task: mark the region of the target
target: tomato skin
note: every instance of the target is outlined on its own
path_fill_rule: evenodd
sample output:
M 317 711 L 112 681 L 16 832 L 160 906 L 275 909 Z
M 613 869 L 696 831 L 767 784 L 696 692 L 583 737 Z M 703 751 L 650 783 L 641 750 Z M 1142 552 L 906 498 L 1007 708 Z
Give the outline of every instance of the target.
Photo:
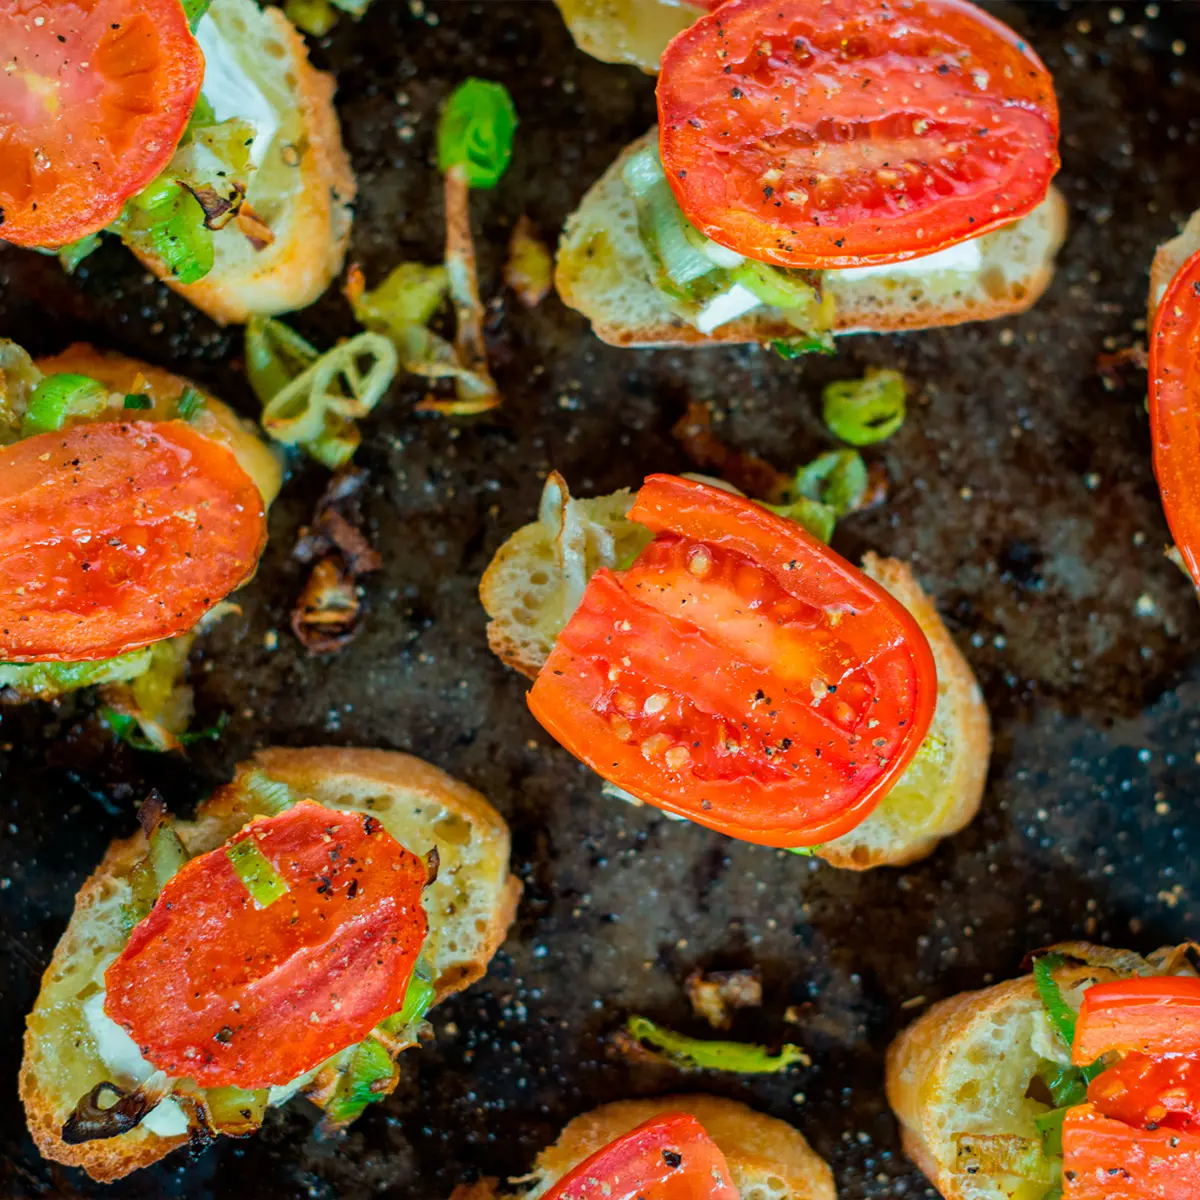
M 736 1200 L 739 1194 L 731 1179 L 724 1155 L 694 1116 L 680 1112 L 660 1114 L 625 1134 L 580 1163 L 544 1195 L 543 1200 Z
M 0 72 L 0 128 L 11 131 L 4 143 L 5 169 L 0 175 L 0 238 L 24 246 L 58 247 L 103 228 L 116 217 L 127 199 L 144 188 L 170 161 L 194 108 L 203 82 L 204 60 L 181 5 L 177 0 L 13 0 L 0 7 L 0 40 L 8 70 Z
M 1041 202 L 1057 169 L 1058 110 L 1050 75 L 1035 54 L 1013 31 L 965 0 L 729 0 L 675 37 L 664 54 L 657 92 L 662 163 L 683 212 L 708 238 L 759 261 L 787 267 L 821 269 L 894 262 L 931 253 L 1016 220 Z
M 421 898 L 428 874 L 425 863 L 394 840 L 374 817 L 329 809 L 304 800 L 277 817 L 255 819 L 222 847 L 189 861 L 167 884 L 149 915 L 136 926 L 126 948 L 106 972 L 105 1012 L 129 1033 L 149 1061 L 172 1076 L 191 1077 L 202 1087 L 235 1086 L 253 1089 L 287 1083 L 363 1037 L 402 1006 L 409 978 L 428 930 Z M 251 837 L 291 890 L 260 910 L 238 877 L 224 850 Z
M 1187 1054 L 1148 1055 L 1136 1052 L 1124 1055 L 1119 1061 L 1092 1080 L 1088 1088 L 1088 1100 L 1102 1115 L 1138 1128 L 1168 1127 L 1200 1134 L 1200 1059 Z
M 1200 588 L 1200 364 L 1200 250 L 1186 261 L 1171 281 L 1155 313 L 1149 352 L 1149 405 L 1154 470 L 1168 524 L 1194 584 Z
M 1067 1114 L 1063 1130 L 1064 1167 L 1063 1182 L 1064 1200 L 1193 1200 L 1200 1195 L 1200 1135 L 1166 1128 L 1147 1130 L 1104 1117 L 1091 1104 L 1074 1107 Z
M 203 614 L 252 575 L 267 538 L 263 497 L 229 450 L 178 420 L 162 422 L 95 422 L 30 437 L 0 449 L 0 661 L 87 661 L 112 657 L 192 628 Z
M 597 572 L 528 695 L 532 713 L 557 740 L 606 779 L 648 803 L 743 840 L 777 846 L 807 845 L 831 839 L 858 825 L 907 766 L 928 730 L 936 700 L 936 674 L 929 646 L 915 621 L 896 600 L 796 525 L 739 496 L 699 483 L 659 474 L 646 480 L 629 515 L 658 534 L 626 573 Z
M 1113 1051 L 1159 1055 L 1200 1053 L 1200 978 L 1157 976 L 1123 979 L 1094 985 L 1084 992 L 1077 1022 L 1071 1058 L 1076 1065 L 1087 1065 L 1103 1055 Z

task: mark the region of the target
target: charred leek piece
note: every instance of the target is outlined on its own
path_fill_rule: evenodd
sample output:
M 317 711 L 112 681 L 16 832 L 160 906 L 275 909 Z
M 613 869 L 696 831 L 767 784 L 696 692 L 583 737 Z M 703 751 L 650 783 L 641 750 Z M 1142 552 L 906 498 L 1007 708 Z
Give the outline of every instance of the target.
M 628 1019 L 625 1029 L 633 1038 L 655 1050 L 672 1065 L 682 1070 L 713 1070 L 742 1074 L 765 1074 L 782 1072 L 793 1064 L 810 1065 L 811 1059 L 800 1046 L 785 1044 L 778 1054 L 772 1054 L 763 1046 L 733 1042 L 692 1038 L 664 1028 L 646 1018 L 634 1015 Z
M 225 854 L 242 884 L 246 889 L 258 909 L 265 909 L 289 892 L 289 888 L 270 861 L 265 857 L 251 836 L 226 849 Z
M 415 1040 L 416 1030 L 436 998 L 435 987 L 426 976 L 415 971 L 410 979 L 402 1009 L 385 1020 L 375 1032 L 354 1048 L 333 1093 L 325 1104 L 325 1125 L 331 1128 L 344 1126 L 355 1120 L 369 1104 L 379 1101 L 394 1090 L 400 1072 L 395 1057 Z
M 205 1100 L 210 1120 L 215 1129 L 226 1136 L 239 1137 L 249 1136 L 261 1127 L 269 1100 L 269 1088 L 250 1091 L 235 1087 L 208 1088 L 205 1092 Z
M 1055 1182 L 1058 1164 L 1046 1157 L 1038 1140 L 1012 1135 L 957 1134 L 955 1140 L 957 1149 L 956 1172 L 970 1175 L 983 1172 L 989 1175 L 1009 1175 L 1049 1185 Z
M 149 912 L 164 886 L 189 861 L 189 856 L 178 835 L 161 796 L 157 791 L 152 791 L 143 804 L 138 819 L 148 840 L 148 852 L 133 869 L 130 876 L 132 900 L 123 908 L 124 924 L 131 931 Z
M 239 781 L 239 785 L 248 802 L 246 806 L 254 815 L 275 816 L 289 808 L 296 801 L 290 789 L 285 783 L 271 778 L 261 769 L 254 769 Z
M 171 1091 L 172 1081 L 162 1072 L 158 1072 L 130 1093 L 108 1080 L 99 1083 L 80 1099 L 71 1115 L 62 1126 L 61 1137 L 67 1145 L 78 1145 L 93 1140 L 109 1138 L 121 1135 L 136 1127 Z

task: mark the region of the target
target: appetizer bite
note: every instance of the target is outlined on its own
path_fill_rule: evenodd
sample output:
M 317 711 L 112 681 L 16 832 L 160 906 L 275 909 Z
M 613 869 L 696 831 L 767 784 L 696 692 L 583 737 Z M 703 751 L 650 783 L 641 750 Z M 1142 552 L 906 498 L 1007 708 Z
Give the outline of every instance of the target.
M 1154 469 L 1168 523 L 1181 560 L 1196 586 L 1200 587 L 1200 483 L 1195 466 L 1200 459 L 1200 244 L 1200 212 L 1194 213 L 1179 236 L 1159 247 L 1152 265 L 1149 309 L 1151 330 L 1148 369 L 1149 403 Z
M 834 1200 L 836 1193 L 831 1170 L 796 1129 L 782 1121 L 757 1112 L 736 1101 L 702 1095 L 679 1095 L 607 1104 L 569 1122 L 556 1143 L 540 1153 L 520 1195 L 526 1200 L 669 1200 L 674 1196 L 693 1200 L 758 1200 L 769 1197 L 791 1200 Z M 452 1200 L 492 1200 L 500 1194 L 493 1179 L 457 1189 Z
M 8 168 L 0 177 L 0 237 L 19 246 L 56 251 L 69 270 L 97 247 L 101 232 L 116 233 L 154 274 L 218 322 L 244 322 L 250 316 L 300 309 L 320 296 L 340 268 L 349 236 L 355 186 L 332 101 L 334 81 L 309 65 L 304 40 L 277 7 L 262 8 L 251 0 L 56 0 L 37 21 L 20 4 L 0 10 L 0 35 L 9 68 L 0 76 L 0 117 Z
M 267 1110 L 301 1093 L 323 1110 L 326 1128 L 343 1128 L 395 1089 L 398 1053 L 415 1044 L 429 1008 L 483 976 L 514 915 L 521 886 L 508 872 L 509 831 L 482 795 L 419 760 L 393 751 L 324 749 L 261 751 L 200 807 L 193 821 L 173 821 L 154 798 L 141 809 L 142 832 L 113 844 L 94 875 L 83 885 L 28 1022 L 19 1089 L 30 1129 L 42 1154 L 108 1181 L 155 1162 L 174 1149 L 221 1133 L 244 1137 L 260 1128 Z
M 0 685 L 25 698 L 48 698 L 92 684 L 121 685 L 117 706 L 137 716 L 146 735 L 165 749 L 188 722 L 172 689 L 197 629 L 218 613 L 225 597 L 252 577 L 267 539 L 266 511 L 281 486 L 280 462 L 255 429 L 220 401 L 171 373 L 81 344 L 36 364 L 14 342 L 0 341 Z
M 1163 1200 L 1200 1195 L 1200 992 L 1192 944 L 1160 950 L 1145 959 L 1134 953 L 1082 943 L 1069 943 L 1038 952 L 1031 975 L 939 1002 L 900 1036 L 888 1051 L 886 1092 L 902 1127 L 904 1149 L 948 1200 Z
M 556 283 L 563 300 L 589 318 L 598 337 L 617 346 L 779 341 L 789 353 L 828 347 L 834 333 L 921 328 L 1022 312 L 1046 289 L 1065 229 L 1065 201 L 1049 184 L 1058 167 L 1058 114 L 1051 76 L 1029 46 L 1003 24 L 963 0 L 835 0 L 729 0 L 674 38 L 664 55 L 657 91 L 660 127 L 627 149 L 569 217 L 559 249 Z
M 669 475 L 651 475 L 640 491 L 575 501 L 560 476 L 552 473 L 543 492 L 539 521 L 520 529 L 499 550 L 481 581 L 481 600 L 490 617 L 489 645 L 504 662 L 535 680 L 528 702 L 535 716 L 556 739 L 610 783 L 606 790 L 747 841 L 809 851 L 837 865 L 857 869 L 915 861 L 972 820 L 981 800 L 990 749 L 989 719 L 972 672 L 906 565 L 868 555 L 860 572 L 793 521 L 724 488 Z

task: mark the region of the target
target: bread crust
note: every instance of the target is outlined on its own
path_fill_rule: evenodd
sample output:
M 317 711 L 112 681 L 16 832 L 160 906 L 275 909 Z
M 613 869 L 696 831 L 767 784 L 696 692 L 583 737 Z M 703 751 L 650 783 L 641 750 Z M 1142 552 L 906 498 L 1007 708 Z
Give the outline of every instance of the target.
M 624 317 L 616 304 L 606 304 L 590 285 L 591 240 L 596 230 L 590 224 L 591 213 L 615 194 L 625 160 L 652 141 L 654 130 L 628 146 L 584 197 L 577 211 L 566 221 L 556 260 L 555 285 L 563 302 L 589 318 L 596 336 L 608 344 L 625 347 L 690 347 L 706 345 L 765 343 L 797 337 L 798 330 L 774 310 L 756 310 L 704 334 L 659 302 L 656 315 L 633 322 Z M 834 293 L 834 333 L 891 332 L 951 325 L 1020 313 L 1037 301 L 1052 281 L 1055 255 L 1066 235 L 1067 206 L 1062 194 L 1051 186 L 1044 202 L 1048 246 L 1040 264 L 1018 282 L 998 281 L 979 298 L 953 294 L 881 313 L 869 300 L 874 293 L 862 282 L 838 281 L 836 271 L 824 273 L 824 286 Z M 649 279 L 645 251 L 629 251 L 621 256 L 620 274 Z M 983 236 L 1000 239 L 1012 226 Z
M 734 1100 L 698 1094 L 612 1102 L 574 1119 L 565 1127 L 556 1143 L 539 1154 L 534 1170 L 540 1190 L 550 1186 L 579 1163 L 620 1136 L 659 1114 L 682 1111 L 696 1117 L 724 1154 L 736 1183 L 741 1187 L 757 1179 L 772 1176 L 784 1180 L 783 1194 L 791 1200 L 835 1200 L 836 1195 L 831 1168 L 809 1145 L 801 1133 L 784 1121 L 762 1114 Z
M 984 792 L 992 747 L 990 716 L 972 668 L 952 638 L 931 598 L 921 587 L 908 563 L 867 552 L 861 561 L 864 572 L 900 601 L 917 621 L 930 644 L 938 673 L 938 703 L 950 735 L 946 740 L 953 757 L 952 779 L 945 789 L 955 799 L 934 826 L 909 840 L 874 848 L 856 837 L 857 829 L 818 848 L 814 853 L 834 867 L 860 871 L 881 866 L 904 866 L 930 855 L 941 840 L 962 830 L 978 813 Z M 895 786 L 901 786 L 906 778 L 902 775 Z
M 503 874 L 480 951 L 472 960 L 434 980 L 437 1003 L 482 977 L 512 922 L 521 891 L 520 881 L 508 873 L 509 833 L 506 823 L 481 794 L 429 764 L 403 753 L 368 749 L 313 748 L 263 750 L 237 768 L 233 779 L 200 805 L 194 819 L 177 826 L 191 854 L 217 847 L 250 818 L 242 803 L 241 783 L 249 772 L 259 768 L 301 794 L 334 779 L 343 787 L 359 787 L 377 794 L 421 792 L 485 830 L 488 841 L 487 868 Z M 146 838 L 141 832 L 112 843 L 98 867 L 80 889 L 68 927 L 56 947 L 25 1032 L 19 1091 L 29 1129 L 43 1157 L 85 1170 L 93 1179 L 107 1183 L 148 1165 L 188 1142 L 187 1136 L 161 1137 L 140 1126 L 119 1137 L 70 1146 L 60 1136 L 65 1109 L 73 1108 L 76 1099 L 55 1096 L 38 1069 L 39 1045 L 32 1024 L 48 988 L 61 974 L 78 948 L 77 938 L 97 904 L 110 899 L 115 879 L 126 876 L 147 851 Z
M 249 268 L 217 269 L 190 286 L 177 282 L 156 255 L 130 247 L 143 264 L 169 287 L 220 324 L 244 323 L 253 315 L 273 315 L 305 308 L 320 296 L 341 269 L 350 236 L 356 181 L 343 141 L 333 100 L 336 84 L 334 77 L 311 66 L 304 38 L 277 7 L 265 7 L 262 15 L 273 26 L 272 33 L 286 48 L 306 144 L 296 169 L 301 172 L 301 184 L 291 199 L 291 217 L 286 235 L 255 255 Z M 226 237 L 240 236 L 233 225 L 222 232 Z
M 938 1125 L 955 1105 L 948 1076 L 973 1025 L 994 1022 L 1002 1024 L 1022 1006 L 1041 1006 L 1032 974 L 979 990 L 962 993 L 937 1003 L 898 1036 L 889 1047 L 886 1058 L 885 1081 L 887 1099 L 901 1126 L 904 1150 L 947 1200 L 967 1200 L 945 1138 L 938 1138 Z M 1055 972 L 1055 978 L 1064 990 L 1089 978 L 1098 982 L 1118 977 L 1116 972 L 1097 967 L 1067 966 Z

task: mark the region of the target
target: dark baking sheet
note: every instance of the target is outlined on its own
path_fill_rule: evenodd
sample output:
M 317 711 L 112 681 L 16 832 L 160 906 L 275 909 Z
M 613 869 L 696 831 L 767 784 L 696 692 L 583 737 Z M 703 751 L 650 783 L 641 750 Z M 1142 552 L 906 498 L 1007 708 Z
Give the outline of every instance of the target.
M 495 368 L 507 401 L 498 415 L 459 424 L 411 412 L 421 389 L 404 382 L 366 428 L 360 461 L 373 472 L 366 512 L 386 566 L 368 585 L 373 609 L 365 635 L 339 657 L 307 659 L 286 625 L 302 572 L 287 553 L 326 476 L 301 463 L 271 517 L 272 541 L 256 581 L 194 659 L 200 723 L 231 713 L 224 738 L 181 759 L 114 749 L 97 735 L 87 697 L 0 713 L 0 1195 L 440 1197 L 476 1173 L 520 1174 L 569 1117 L 604 1100 L 689 1086 L 738 1097 L 795 1123 L 833 1164 L 843 1198 L 930 1195 L 902 1154 L 882 1093 L 883 1052 L 892 1034 L 931 1000 L 1014 973 L 1026 948 L 1078 934 L 1144 949 L 1194 934 L 1200 755 L 1200 611 L 1184 578 L 1161 555 L 1167 536 L 1149 466 L 1143 375 L 1132 367 L 1111 391 L 1096 370 L 1097 355 L 1140 339 L 1151 251 L 1199 203 L 1200 14 L 1195 5 L 1036 4 L 997 9 L 1030 37 L 1057 77 L 1071 231 L 1051 293 L 1027 316 L 957 330 L 841 341 L 839 357 L 790 365 L 755 350 L 629 353 L 605 348 L 553 297 L 531 314 L 505 298 L 492 321 Z M 921 865 L 857 875 L 747 845 L 600 797 L 597 780 L 551 743 L 523 709 L 524 682 L 488 654 L 475 584 L 500 540 L 533 515 L 543 473 L 555 465 L 582 494 L 635 484 L 651 469 L 687 469 L 669 430 L 689 399 L 713 403 L 729 440 L 789 468 L 827 446 L 815 404 L 821 383 L 870 364 L 901 365 L 920 392 L 905 428 L 877 452 L 891 480 L 887 505 L 841 526 L 837 546 L 912 557 L 981 678 L 997 729 L 990 785 L 980 819 Z M 78 887 L 111 837 L 133 828 L 133 802 L 152 783 L 185 810 L 256 746 L 359 744 L 412 750 L 483 790 L 510 821 L 525 897 L 511 937 L 482 984 L 436 1011 L 437 1044 L 405 1056 L 401 1088 L 341 1139 L 317 1140 L 312 1109 L 296 1102 L 247 1143 L 224 1141 L 193 1164 L 183 1153 L 108 1190 L 39 1159 L 25 1133 L 15 1087 L 23 1020 Z M 436 104 L 468 72 L 505 81 L 523 117 L 512 171 L 497 192 L 474 197 L 487 293 L 494 296 L 508 228 L 524 210 L 549 234 L 620 148 L 653 121 L 652 81 L 576 53 L 550 3 L 378 3 L 359 26 L 346 20 L 314 56 L 338 71 L 340 111 L 361 187 L 353 251 L 373 283 L 400 258 L 431 258 L 441 238 L 440 185 L 429 163 Z M 84 337 L 190 374 L 254 413 L 239 368 L 240 343 L 155 285 L 112 243 L 71 280 L 34 253 L 0 252 L 0 331 L 43 353 Z M 815 1065 L 782 1078 L 684 1077 L 607 1058 L 604 1037 L 630 1010 L 691 1027 L 681 982 L 691 968 L 756 965 L 765 972 L 765 1006 L 736 1025 L 735 1035 L 806 1043 Z M 352 329 L 346 304 L 333 292 L 295 323 L 321 345 Z M 800 1026 L 782 1022 L 788 1005 L 805 1005 Z

